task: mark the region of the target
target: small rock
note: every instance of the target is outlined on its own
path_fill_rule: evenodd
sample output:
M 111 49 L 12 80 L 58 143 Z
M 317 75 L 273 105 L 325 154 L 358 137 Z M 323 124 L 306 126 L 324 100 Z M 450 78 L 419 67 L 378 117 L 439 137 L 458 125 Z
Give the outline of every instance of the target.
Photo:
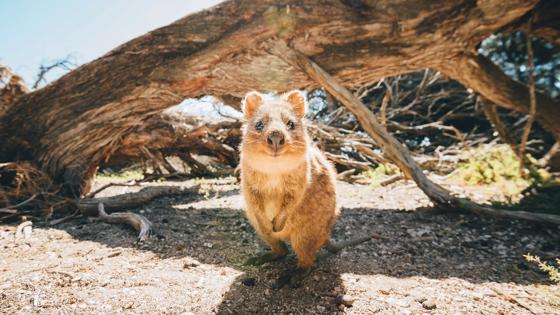
M 338 308 L 340 311 L 344 311 L 346 307 L 344 304 L 340 304 L 338 307 Z
M 473 298 L 475 301 L 479 301 L 483 299 L 483 295 L 479 293 L 475 293 L 473 296 Z
M 324 306 L 318 305 L 316 307 L 318 311 L 322 313 L 325 312 L 326 308 Z
M 430 299 L 428 299 L 423 302 L 422 303 L 423 308 L 430 310 L 436 309 L 437 306 L 436 305 L 434 301 Z
M 188 269 L 192 267 L 196 267 L 199 266 L 195 263 L 191 262 L 186 262 L 185 264 L 184 262 L 183 269 Z
M 344 294 L 346 295 L 338 296 L 336 300 L 337 304 L 339 304 L 347 306 L 352 306 L 355 301 L 355 298 L 350 295 Z
M 246 286 L 254 286 L 256 283 L 256 279 L 253 277 L 247 277 L 249 278 L 245 278 L 241 280 L 241 283 Z
M 414 300 L 415 301 L 419 303 L 422 303 L 428 299 L 422 296 L 417 296 L 419 297 L 415 297 Z
M 400 306 L 398 307 L 403 307 L 405 308 L 410 307 L 410 303 L 405 300 L 394 298 L 386 298 L 385 301 L 393 305 Z

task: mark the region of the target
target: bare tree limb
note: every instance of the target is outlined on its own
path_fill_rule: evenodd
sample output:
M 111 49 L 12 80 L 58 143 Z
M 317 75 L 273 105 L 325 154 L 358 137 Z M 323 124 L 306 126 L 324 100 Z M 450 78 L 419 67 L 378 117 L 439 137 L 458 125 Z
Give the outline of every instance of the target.
M 523 174 L 524 167 L 526 163 L 525 156 L 525 151 L 530 132 L 534 122 L 537 109 L 534 74 L 533 50 L 532 45 L 532 17 L 530 17 L 527 26 L 527 30 L 525 35 L 526 39 L 527 51 L 528 58 L 529 80 L 529 88 L 530 108 L 527 122 L 523 131 L 519 148 L 520 165 L 519 170 L 520 174 Z
M 560 216 L 542 213 L 533 213 L 522 211 L 509 211 L 478 205 L 466 199 L 454 197 L 445 189 L 429 180 L 411 156 L 409 151 L 381 126 L 371 111 L 355 96 L 342 86 L 319 66 L 301 53 L 290 48 L 282 41 L 278 41 L 273 47 L 272 52 L 278 56 L 283 58 L 289 63 L 301 69 L 320 84 L 354 114 L 364 129 L 377 143 L 383 150 L 385 155 L 393 161 L 401 170 L 405 174 L 414 180 L 419 187 L 436 205 L 443 208 L 454 207 L 475 213 L 499 217 L 522 219 L 532 221 L 560 225 Z

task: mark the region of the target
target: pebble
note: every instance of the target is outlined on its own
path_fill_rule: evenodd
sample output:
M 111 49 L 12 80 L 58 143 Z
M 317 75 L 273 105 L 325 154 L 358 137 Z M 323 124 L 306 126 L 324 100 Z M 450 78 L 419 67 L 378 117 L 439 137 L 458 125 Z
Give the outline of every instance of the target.
M 436 305 L 434 301 L 430 299 L 427 300 L 423 302 L 422 303 L 423 308 L 430 310 L 436 309 L 437 306 Z
M 419 303 L 422 303 L 428 299 L 422 296 L 418 296 L 414 298 L 414 302 L 415 301 Z
M 405 308 L 410 307 L 410 304 L 405 300 L 398 299 L 394 298 L 386 298 L 385 301 L 390 304 Z
M 318 311 L 322 313 L 325 312 L 326 308 L 324 306 L 318 305 L 316 307 Z
M 355 298 L 350 295 L 344 294 L 346 295 L 338 296 L 336 300 L 337 304 L 340 304 L 346 306 L 352 306 L 355 301 Z

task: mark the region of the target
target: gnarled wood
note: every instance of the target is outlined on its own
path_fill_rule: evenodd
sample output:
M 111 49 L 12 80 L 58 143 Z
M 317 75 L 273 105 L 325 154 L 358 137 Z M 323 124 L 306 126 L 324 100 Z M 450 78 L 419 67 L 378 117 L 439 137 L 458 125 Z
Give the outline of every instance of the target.
M 378 121 L 374 114 L 353 94 L 342 86 L 319 66 L 304 55 L 288 47 L 282 42 L 278 42 L 273 48 L 273 52 L 291 64 L 300 68 L 323 87 L 355 115 L 363 128 L 376 142 L 384 150 L 384 155 L 395 163 L 407 177 L 412 178 L 423 192 L 439 207 L 448 208 L 454 207 L 479 214 L 501 217 L 527 220 L 537 222 L 560 225 L 560 216 L 549 214 L 502 210 L 476 204 L 466 199 L 453 196 L 444 188 L 429 180 L 412 157 L 408 149 L 398 142 Z
M 446 75 L 481 94 L 484 97 L 499 106 L 523 113 L 530 113 L 530 102 L 529 89 L 524 85 L 508 77 L 498 66 L 494 64 L 486 57 L 482 55 L 476 55 L 476 56 L 465 54 L 456 57 L 435 67 Z M 535 118 L 543 127 L 547 129 L 560 141 L 560 123 L 558 123 L 558 117 L 560 117 L 560 104 L 557 103 L 550 97 L 541 93 L 535 93 L 538 110 Z
M 481 40 L 526 16 L 539 0 L 435 1 L 420 0 L 388 1 L 361 1 L 231 0 L 205 11 L 194 14 L 128 42 L 98 59 L 76 69 L 46 87 L 17 99 L 0 119 L 0 161 L 19 159 L 31 160 L 64 186 L 66 194 L 82 195 L 89 189 L 88 182 L 101 162 L 106 160 L 123 146 L 123 140 L 145 121 L 165 108 L 176 104 L 185 98 L 210 94 L 225 98 L 239 98 L 249 90 L 280 91 L 297 88 L 311 88 L 319 86 L 299 70 L 288 65 L 282 59 L 268 53 L 269 45 L 279 38 L 289 41 L 291 45 L 319 63 L 347 88 L 370 84 L 384 77 L 427 67 L 449 69 L 443 65 L 454 59 L 463 62 L 464 54 L 472 53 Z M 460 73 L 449 71 L 451 76 L 500 105 L 519 110 L 529 107 L 525 97 L 511 104 L 508 97 L 490 97 L 485 80 L 477 81 L 472 77 L 463 79 Z M 537 120 L 557 135 L 559 130 L 550 123 L 550 117 L 560 117 L 560 107 L 549 107 L 549 112 L 537 114 Z

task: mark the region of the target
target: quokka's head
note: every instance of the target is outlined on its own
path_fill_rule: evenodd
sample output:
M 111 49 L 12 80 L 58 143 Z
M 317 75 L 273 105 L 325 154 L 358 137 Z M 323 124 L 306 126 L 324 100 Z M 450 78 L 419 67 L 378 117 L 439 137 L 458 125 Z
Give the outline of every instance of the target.
M 308 140 L 304 117 L 307 106 L 305 98 L 302 92 L 296 90 L 280 95 L 261 94 L 257 92 L 250 92 L 243 99 L 243 110 L 245 122 L 243 130 L 242 152 L 245 159 L 250 159 L 254 166 L 272 171 L 276 169 L 289 168 L 291 164 L 296 163 L 305 158 Z

